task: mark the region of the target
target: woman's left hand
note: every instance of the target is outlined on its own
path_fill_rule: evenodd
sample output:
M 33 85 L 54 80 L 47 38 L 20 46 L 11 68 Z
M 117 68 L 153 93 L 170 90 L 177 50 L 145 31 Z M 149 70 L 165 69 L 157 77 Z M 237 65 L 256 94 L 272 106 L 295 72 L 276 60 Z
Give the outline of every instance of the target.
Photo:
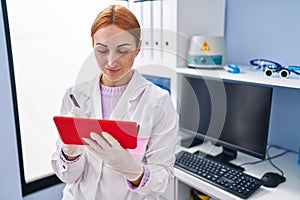
M 144 171 L 142 164 L 136 161 L 129 151 L 123 148 L 117 140 L 107 132 L 102 132 L 102 136 L 96 133 L 92 132 L 90 135 L 91 139 L 87 138 L 81 138 L 89 145 L 88 147 L 94 154 L 100 157 L 103 161 L 114 169 L 122 174 L 130 181 L 134 181 L 140 178 Z

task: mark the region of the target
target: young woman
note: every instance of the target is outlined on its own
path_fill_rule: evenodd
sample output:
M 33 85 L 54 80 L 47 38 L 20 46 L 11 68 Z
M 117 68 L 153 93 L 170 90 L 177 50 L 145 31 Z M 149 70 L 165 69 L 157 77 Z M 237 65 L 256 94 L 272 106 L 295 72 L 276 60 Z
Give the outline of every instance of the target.
M 58 177 L 66 184 L 63 194 L 63 200 L 77 199 L 82 200 L 90 200 L 157 199 L 159 195 L 165 191 L 173 175 L 173 167 L 175 159 L 175 147 L 177 142 L 178 124 L 178 117 L 171 100 L 169 93 L 148 81 L 136 70 L 132 69 L 134 61 L 140 50 L 141 44 L 140 39 L 141 31 L 140 26 L 135 16 L 127 8 L 113 4 L 100 12 L 92 25 L 91 32 L 93 46 L 98 65 L 102 72 L 89 82 L 79 84 L 68 89 L 63 99 L 61 114 L 73 113 L 77 116 L 92 118 L 117 120 L 136 121 L 140 126 L 138 137 L 138 145 L 136 149 L 123 149 L 118 141 L 108 133 L 91 133 L 89 138 L 83 138 L 87 145 L 81 146 L 63 144 L 59 139 L 57 143 L 57 150 L 52 157 L 52 166 Z M 75 110 L 69 97 L 70 93 L 74 95 L 80 105 L 80 111 Z

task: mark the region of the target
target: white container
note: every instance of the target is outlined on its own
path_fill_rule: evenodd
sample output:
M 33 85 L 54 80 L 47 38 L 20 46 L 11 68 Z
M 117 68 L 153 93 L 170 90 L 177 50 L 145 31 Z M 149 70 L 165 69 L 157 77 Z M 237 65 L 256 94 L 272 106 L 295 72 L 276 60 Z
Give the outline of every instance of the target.
M 203 68 L 222 68 L 225 63 L 225 52 L 224 37 L 214 36 L 193 36 L 190 41 L 190 45 L 188 55 L 188 64 L 186 64 L 190 67 Z

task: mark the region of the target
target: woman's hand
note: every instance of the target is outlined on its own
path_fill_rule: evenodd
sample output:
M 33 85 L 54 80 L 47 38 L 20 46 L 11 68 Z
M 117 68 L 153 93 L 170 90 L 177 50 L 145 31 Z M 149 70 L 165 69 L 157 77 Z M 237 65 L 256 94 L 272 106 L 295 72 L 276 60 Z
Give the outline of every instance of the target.
M 103 160 L 107 164 L 117 171 L 125 176 L 125 178 L 132 182 L 136 185 L 138 185 L 143 174 L 144 170 L 142 164 L 136 161 L 132 155 L 127 150 L 123 148 L 117 140 L 112 136 L 106 132 L 102 132 L 102 136 L 96 133 L 92 132 L 90 135 L 91 139 L 87 138 L 81 138 L 89 145 L 88 147 L 92 152 Z
M 77 157 L 83 153 L 83 146 L 81 145 L 72 145 L 64 144 L 63 142 L 62 147 L 62 151 L 64 155 L 64 157 L 68 160 L 73 160 L 77 158 Z M 83 111 L 79 108 L 75 107 L 73 107 L 71 111 L 67 114 L 67 116 L 74 117 L 80 117 L 87 118 L 87 117 Z

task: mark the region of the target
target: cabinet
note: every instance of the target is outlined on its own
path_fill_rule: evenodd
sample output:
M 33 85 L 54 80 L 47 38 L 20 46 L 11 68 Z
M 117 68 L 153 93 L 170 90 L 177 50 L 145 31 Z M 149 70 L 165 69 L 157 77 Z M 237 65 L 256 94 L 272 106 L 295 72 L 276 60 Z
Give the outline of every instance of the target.
M 232 74 L 222 69 L 216 70 L 194 69 L 183 67 L 185 68 L 177 68 L 178 78 L 178 94 L 181 90 L 180 85 L 180 79 L 182 74 L 187 74 L 193 76 L 201 76 L 209 78 L 217 78 L 223 80 L 228 80 L 242 82 L 246 82 L 250 84 L 265 85 L 273 87 L 274 91 L 273 95 L 276 95 L 277 90 L 288 91 L 297 95 L 299 95 L 300 83 L 300 77 L 292 74 L 288 79 L 283 79 L 278 74 L 271 77 L 266 77 L 263 72 L 254 70 L 249 66 L 238 66 L 242 69 L 240 74 Z M 300 193 L 292 188 L 294 188 L 294 181 L 299 181 L 294 178 L 300 169 L 297 163 L 297 154 L 291 153 L 288 155 L 274 160 L 287 176 L 287 182 L 272 190 L 269 188 L 263 187 L 254 193 L 249 199 L 274 199 L 278 198 L 279 192 L 284 192 L 288 190 L 294 191 L 289 196 L 290 199 L 297 199 L 297 197 Z M 176 169 L 175 170 L 177 180 L 178 198 L 182 199 L 187 196 L 191 188 L 195 188 L 218 199 L 240 199 L 234 196 L 208 184 L 180 170 Z M 291 115 L 295 114 L 295 113 L 299 115 L 299 109 L 290 107 L 292 103 L 293 96 L 285 96 L 285 98 L 290 100 L 288 101 L 277 102 L 277 98 L 273 98 L 272 105 L 278 105 L 272 108 L 273 117 L 271 114 L 271 122 L 269 132 L 269 136 L 274 137 L 274 134 L 278 133 L 274 127 L 281 126 L 288 124 L 294 127 L 290 130 L 287 129 L 282 133 L 286 136 L 297 133 L 298 131 L 296 120 L 289 116 L 283 118 L 282 112 L 278 113 L 279 109 L 288 109 Z M 271 166 L 267 161 L 256 165 L 246 166 L 246 172 L 258 178 L 262 177 L 263 174 L 268 171 L 273 171 L 277 173 L 279 172 Z M 253 157 L 240 153 L 235 161 L 237 164 L 254 161 Z M 285 140 L 290 140 L 287 136 L 280 144 L 284 144 Z M 293 141 L 294 145 L 299 145 L 298 141 Z M 188 151 L 194 152 L 197 149 L 188 149 Z M 272 140 L 269 139 L 269 144 L 272 144 Z M 282 149 L 277 149 L 277 151 L 282 151 Z
M 299 95 L 300 83 L 300 77 L 292 74 L 288 79 L 283 79 L 278 74 L 271 77 L 266 77 L 263 72 L 254 70 L 249 66 L 240 66 L 241 70 L 241 74 L 232 74 L 222 69 L 216 70 L 194 69 L 183 67 L 185 68 L 177 68 L 178 76 L 178 94 L 181 90 L 180 85 L 180 79 L 182 74 L 186 74 L 194 76 L 201 76 L 211 78 L 218 78 L 222 80 L 228 80 L 260 85 L 267 85 L 273 87 L 275 93 L 279 91 L 276 90 L 289 91 Z M 210 185 L 181 171 L 176 169 L 175 171 L 177 180 L 178 196 L 181 199 L 189 193 L 190 188 L 195 188 L 216 198 L 221 199 L 240 199 L 238 198 Z M 299 111 L 296 107 L 292 108 L 289 104 L 293 104 L 292 102 L 293 96 L 286 96 L 284 97 L 290 101 L 282 101 L 281 104 L 274 97 L 272 104 L 277 106 L 273 106 L 272 109 L 273 116 L 271 116 L 271 122 L 269 132 L 269 137 L 274 137 L 274 134 L 277 134 L 275 127 L 280 126 L 284 126 L 288 124 L 294 127 L 290 130 L 287 129 L 282 133 L 286 136 L 297 133 L 298 131 L 296 120 L 289 116 L 284 118 L 278 113 L 278 109 L 288 109 L 290 114 L 292 115 L 296 113 L 299 115 Z M 291 175 L 290 180 L 293 180 L 287 183 L 287 187 L 280 186 L 272 192 L 265 195 L 266 191 L 269 191 L 269 188 L 262 187 L 259 191 L 255 192 L 250 199 L 268 199 L 276 198 L 279 193 L 277 192 L 283 190 L 282 188 L 289 190 L 293 190 L 293 181 L 297 180 L 293 178 L 293 173 L 298 174 L 298 173 L 292 170 L 299 170 L 299 166 L 296 161 L 297 157 L 296 153 L 291 153 L 289 157 L 281 158 L 285 161 L 279 162 L 275 161 L 284 172 Z M 268 162 L 264 162 L 264 164 L 254 165 L 246 169 L 246 173 L 252 173 L 255 177 L 259 178 L 266 172 L 270 170 L 278 173 Z M 247 161 L 255 159 L 244 154 L 240 154 L 239 157 L 235 162 L 243 163 L 241 160 Z M 299 195 L 299 192 L 294 191 L 291 195 L 295 195 L 292 199 Z M 285 140 L 290 140 L 287 136 L 285 139 L 281 141 L 280 146 L 284 144 Z M 290 143 L 292 144 L 299 145 L 296 140 Z M 272 140 L 269 139 L 269 144 L 272 144 Z M 194 152 L 192 149 L 188 151 Z M 282 122 L 280 123 L 273 123 L 275 122 Z M 282 105 L 282 108 L 278 107 Z M 277 115 L 274 115 L 275 111 Z

